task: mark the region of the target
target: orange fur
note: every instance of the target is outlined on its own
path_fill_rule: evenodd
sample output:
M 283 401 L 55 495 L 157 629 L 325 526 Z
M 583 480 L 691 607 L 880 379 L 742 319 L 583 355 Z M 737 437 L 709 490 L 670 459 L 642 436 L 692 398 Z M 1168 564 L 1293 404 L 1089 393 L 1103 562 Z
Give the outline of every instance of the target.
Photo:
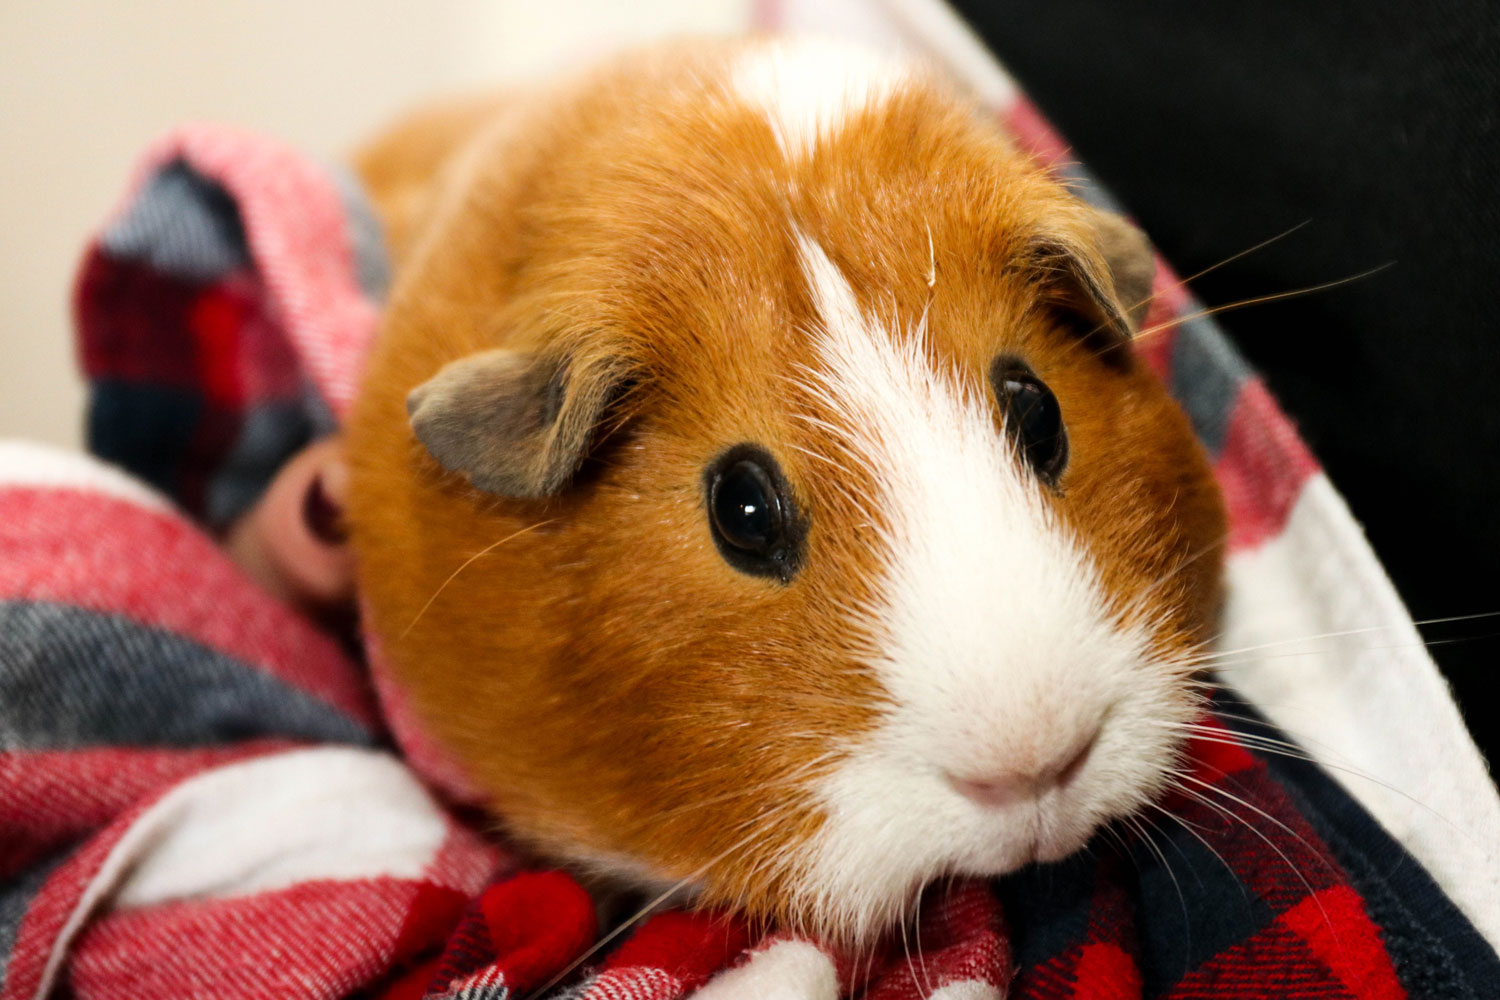
M 872 488 L 857 466 L 836 470 L 837 442 L 798 413 L 835 426 L 846 417 L 797 387 L 799 367 L 817 364 L 806 330 L 815 317 L 789 224 L 816 238 L 847 277 L 864 309 L 903 329 L 927 310 L 932 358 L 980 388 L 998 351 L 1021 352 L 1056 394 L 1066 418 L 1073 457 L 1054 505 L 1101 566 L 1108 591 L 1121 610 L 1196 554 L 1151 600 L 1158 643 L 1177 650 L 1204 637 L 1216 605 L 1223 513 L 1207 464 L 1185 420 L 1157 380 L 1132 358 L 1102 358 L 1051 305 L 1047 279 L 1026 257 L 1036 238 L 1065 241 L 1100 274 L 1102 248 L 1089 211 L 1012 147 L 968 104 L 925 82 L 850 123 L 806 162 L 787 163 L 764 119 L 734 102 L 717 80 L 734 47 L 698 45 L 653 50 L 516 105 L 481 102 L 414 121 L 377 141 L 358 161 L 400 248 L 397 281 L 347 437 L 353 472 L 349 512 L 371 622 L 431 734 L 467 767 L 512 835 L 564 859 L 632 859 L 653 879 L 698 878 L 705 899 L 790 921 L 777 854 L 804 841 L 821 822 L 803 784 L 878 717 L 882 690 L 860 658 L 870 639 L 840 609 L 869 595 L 875 532 L 858 509 Z M 403 399 L 446 363 L 497 345 L 555 349 L 625 365 L 632 380 L 573 486 L 548 500 L 511 500 L 484 494 L 437 467 L 411 435 Z M 724 565 L 709 536 L 701 485 L 704 466 L 730 444 L 757 441 L 775 453 L 810 518 L 807 564 L 792 586 L 742 575 Z M 505 538 L 450 581 L 455 568 Z M 930 235 L 936 283 L 927 285 Z

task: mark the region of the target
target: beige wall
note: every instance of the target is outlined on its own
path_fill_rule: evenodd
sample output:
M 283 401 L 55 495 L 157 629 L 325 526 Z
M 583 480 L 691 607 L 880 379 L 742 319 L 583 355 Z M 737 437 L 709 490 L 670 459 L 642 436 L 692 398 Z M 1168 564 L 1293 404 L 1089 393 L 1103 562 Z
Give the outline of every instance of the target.
M 728 31 L 747 22 L 749 0 L 268 0 L 160 0 L 61 2 L 0 0 L 0 302 L 0 435 L 78 445 L 83 390 L 73 370 L 67 311 L 68 287 L 80 248 L 119 195 L 134 156 L 148 140 L 172 124 L 191 119 L 223 120 L 273 132 L 318 155 L 335 156 L 390 113 L 427 94 L 542 72 L 564 60 L 671 31 Z

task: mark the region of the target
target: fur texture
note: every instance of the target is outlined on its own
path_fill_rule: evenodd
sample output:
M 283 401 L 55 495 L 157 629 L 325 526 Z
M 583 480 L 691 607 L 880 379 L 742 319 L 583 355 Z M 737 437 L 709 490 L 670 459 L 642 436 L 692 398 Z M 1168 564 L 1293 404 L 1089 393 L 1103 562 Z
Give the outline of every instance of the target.
M 834 935 L 861 938 L 897 916 L 924 879 L 950 871 L 997 872 L 1077 847 L 1100 822 L 1138 807 L 1159 787 L 1176 751 L 1145 718 L 1181 720 L 1193 709 L 1183 656 L 1205 633 L 1216 605 L 1223 513 L 1206 463 L 1183 417 L 1110 327 L 1135 305 L 1112 275 L 1139 273 L 1115 232 L 1010 146 L 973 105 L 911 67 L 892 67 L 842 48 L 759 41 L 653 49 L 471 122 L 463 139 L 418 117 L 378 140 L 361 163 L 395 194 L 379 203 L 400 243 L 396 286 L 349 430 L 352 532 L 373 627 L 431 734 L 463 764 L 511 835 L 552 856 L 618 871 L 630 883 L 689 883 L 704 900 Z M 567 481 L 555 489 L 478 491 L 471 470 L 444 468 L 412 433 L 404 400 L 446 366 L 497 349 L 554 359 L 566 374 L 557 411 L 607 398 Z M 790 583 L 738 573 L 716 551 L 705 507 L 703 470 L 727 448 L 751 442 L 775 456 L 808 520 L 804 560 Z M 1072 454 L 1056 492 L 1030 477 L 1013 452 L 985 374 L 999 354 L 1021 356 L 1058 397 Z M 1016 807 L 982 807 L 953 790 L 949 777 L 1044 769 L 1094 740 L 1077 774 Z M 496 441 L 519 437 L 503 417 L 511 406 L 497 407 Z M 441 154 L 404 149 L 438 141 Z
M 1032 859 L 1055 860 L 1077 849 L 1100 822 L 1145 804 L 1173 751 L 1166 731 L 1151 720 L 1188 723 L 1193 707 L 1182 691 L 1183 665 L 1153 662 L 1150 635 L 1139 623 L 1112 613 L 1091 555 L 1047 503 L 1048 494 L 998 436 L 985 382 L 974 373 L 934 366 L 928 357 L 926 315 L 901 329 L 883 329 L 864 315 L 843 276 L 813 241 L 799 238 L 803 263 L 819 316 L 811 393 L 844 416 L 834 460 L 869 470 L 876 488 L 865 501 L 883 514 L 872 542 L 882 561 L 872 606 L 849 609 L 851 620 L 867 622 L 871 645 L 865 657 L 888 700 L 880 724 L 819 788 L 828 814 L 795 890 L 806 897 L 797 908 L 836 914 L 835 923 L 853 927 L 857 936 L 887 924 L 927 880 L 952 871 L 985 874 L 1012 869 Z M 955 789 L 955 780 L 992 781 L 1041 785 L 1042 793 L 1000 806 L 973 801 Z M 1093 749 L 1066 782 L 1051 783 L 1031 777 L 1057 772 L 1089 745 Z M 893 802 L 906 818 L 891 823 Z

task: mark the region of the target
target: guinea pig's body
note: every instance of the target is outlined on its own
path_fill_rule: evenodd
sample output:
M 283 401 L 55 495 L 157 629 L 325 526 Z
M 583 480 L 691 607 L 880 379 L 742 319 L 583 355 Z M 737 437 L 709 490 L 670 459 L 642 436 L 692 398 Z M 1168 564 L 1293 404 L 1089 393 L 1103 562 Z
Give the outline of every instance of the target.
M 1206 462 L 1182 415 L 1128 345 L 1150 277 L 1149 252 L 1131 229 L 1083 205 L 1011 147 L 981 111 L 914 68 L 831 44 L 757 41 L 673 46 L 633 56 L 554 90 L 419 115 L 377 141 L 360 163 L 397 247 L 397 281 L 346 439 L 353 473 L 348 509 L 370 623 L 426 732 L 460 764 L 509 835 L 548 855 L 640 885 L 688 884 L 701 900 L 853 940 L 891 923 L 927 881 L 947 873 L 996 874 L 1075 851 L 1099 825 L 1139 809 L 1166 786 L 1197 703 L 1191 665 L 1216 608 L 1223 512 Z

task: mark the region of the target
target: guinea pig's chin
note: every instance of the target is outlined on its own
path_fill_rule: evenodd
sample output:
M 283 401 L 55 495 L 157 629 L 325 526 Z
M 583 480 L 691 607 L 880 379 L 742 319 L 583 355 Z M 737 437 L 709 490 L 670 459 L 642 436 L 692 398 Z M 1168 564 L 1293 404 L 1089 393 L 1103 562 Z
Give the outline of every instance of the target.
M 1031 864 L 1057 862 L 1083 848 L 1103 825 L 1146 807 L 1168 784 L 1181 742 L 1168 736 L 1145 750 L 1118 731 L 1103 734 L 1095 757 L 1069 782 L 1037 796 L 993 808 L 965 799 L 935 773 L 919 767 L 900 766 L 878 754 L 846 763 L 825 789 L 826 821 L 813 841 L 805 845 L 794 893 L 794 912 L 812 931 L 851 942 L 868 940 L 908 916 L 923 887 L 942 876 L 997 877 Z

